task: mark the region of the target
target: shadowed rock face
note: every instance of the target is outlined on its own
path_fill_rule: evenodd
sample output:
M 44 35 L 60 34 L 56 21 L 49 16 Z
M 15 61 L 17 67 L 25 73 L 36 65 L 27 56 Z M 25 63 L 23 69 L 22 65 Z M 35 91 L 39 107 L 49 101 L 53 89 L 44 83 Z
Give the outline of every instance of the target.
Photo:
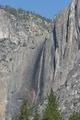
M 15 9 L 4 8 L 0 8 L 0 120 L 11 120 L 13 116 L 14 117 L 20 106 L 24 98 L 27 98 L 30 104 L 47 96 L 47 95 L 52 87 L 54 91 L 56 91 L 59 101 L 59 103 L 61 111 L 63 117 L 67 120 L 70 114 L 75 110 L 75 111 L 79 111 L 80 109 L 80 66 L 80 12 L 80 0 L 73 0 L 71 4 L 53 20 L 53 23 L 47 21 L 41 18 L 30 13 L 28 13 L 21 11 L 15 11 Z
M 53 26 L 55 26 L 56 32 L 56 39 L 55 39 L 58 45 L 58 46 L 55 51 L 56 67 L 55 71 L 53 87 L 56 91 L 57 88 L 57 93 L 60 105 L 61 113 L 62 111 L 63 118 L 67 120 L 70 114 L 75 111 L 80 111 L 80 93 L 79 95 L 80 88 L 80 84 L 79 86 L 80 80 L 80 66 L 79 62 L 80 58 L 80 48 L 79 44 L 80 40 L 80 28 L 79 30 L 80 24 L 80 0 L 73 0 L 69 7 L 62 12 L 57 18 L 56 16 L 55 23 L 54 21 Z

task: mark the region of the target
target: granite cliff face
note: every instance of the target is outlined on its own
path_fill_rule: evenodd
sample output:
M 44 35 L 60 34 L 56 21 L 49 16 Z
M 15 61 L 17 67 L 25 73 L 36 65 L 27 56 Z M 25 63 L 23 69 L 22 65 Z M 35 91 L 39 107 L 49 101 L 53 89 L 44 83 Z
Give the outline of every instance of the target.
M 17 10 L 8 8 L 0 8 L 0 120 L 11 120 L 13 116 L 14 117 L 20 106 L 24 98 L 28 99 L 30 103 L 36 102 L 36 101 L 46 97 L 52 87 L 54 91 L 55 91 L 57 95 L 59 100 L 60 108 L 63 118 L 64 118 L 68 119 L 69 115 L 74 111 L 80 111 L 80 0 L 73 0 L 71 4 L 62 12 L 56 17 L 55 18 L 52 23 L 49 21 L 33 14 L 21 10 Z
M 26 96 L 30 103 L 30 104 L 35 101 L 46 93 L 44 91 L 46 88 L 47 90 L 50 88 L 50 84 L 48 84 L 49 77 L 51 73 L 50 72 L 52 66 L 51 63 L 51 53 L 50 49 L 52 44 L 50 41 L 50 30 L 51 23 L 43 18 L 39 17 L 38 16 L 21 10 L 17 10 L 10 8 L 2 8 L 1 6 L 0 13 L 0 120 L 11 120 L 18 110 L 21 104 L 21 103 Z M 46 87 L 46 83 L 47 84 L 49 88 Z

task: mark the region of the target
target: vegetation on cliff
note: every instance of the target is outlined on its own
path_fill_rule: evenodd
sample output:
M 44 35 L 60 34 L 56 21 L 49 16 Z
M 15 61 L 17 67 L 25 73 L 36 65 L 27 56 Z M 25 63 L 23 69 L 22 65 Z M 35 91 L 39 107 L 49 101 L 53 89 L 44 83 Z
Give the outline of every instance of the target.
M 50 94 L 48 97 L 48 103 L 45 110 L 43 111 L 43 115 L 42 119 L 37 111 L 36 111 L 34 115 L 32 120 L 63 120 L 60 113 L 58 103 L 56 96 L 53 91 L 52 88 Z M 28 107 L 27 102 L 28 101 L 24 100 L 22 105 L 21 105 L 19 114 L 16 119 L 17 120 L 30 120 L 29 116 L 30 116 Z M 78 113 L 74 112 L 74 113 L 70 115 L 69 120 L 80 120 L 80 113 Z
M 21 104 L 19 115 L 18 115 L 16 120 L 28 120 L 29 112 L 27 102 L 28 101 L 24 100 L 22 106 Z
M 38 18 L 42 19 L 42 20 L 47 22 L 50 23 L 51 21 L 51 19 L 47 18 L 44 17 L 40 15 L 35 13 L 35 12 L 30 11 L 26 11 L 20 8 L 18 9 L 13 8 L 7 5 L 5 6 L 1 6 L 0 4 L 0 8 L 4 9 L 11 14 L 13 14 L 15 16 L 21 17 L 19 16 L 22 15 L 22 18 L 25 19 L 29 16 L 27 15 L 31 15 L 30 14 L 34 16 L 36 16 L 36 18 Z
M 54 94 L 53 90 L 51 89 L 50 95 L 48 97 L 48 103 L 46 108 L 44 112 L 43 119 L 44 120 L 61 120 L 60 110 L 59 112 L 58 107 L 58 103 L 55 95 Z
M 35 114 L 33 120 L 42 120 L 40 119 L 45 120 L 61 120 L 61 116 L 59 111 L 58 108 L 58 103 L 55 95 L 54 94 L 53 90 L 51 89 L 50 95 L 48 97 L 48 103 L 46 107 L 45 111 L 43 111 L 43 118 L 40 118 L 40 116 L 37 111 Z M 23 103 L 20 109 L 20 112 L 17 118 L 17 120 L 29 120 L 29 112 L 28 108 L 27 103 L 26 101 L 23 101 Z
M 34 116 L 33 120 L 40 120 L 40 117 L 38 113 L 36 112 Z

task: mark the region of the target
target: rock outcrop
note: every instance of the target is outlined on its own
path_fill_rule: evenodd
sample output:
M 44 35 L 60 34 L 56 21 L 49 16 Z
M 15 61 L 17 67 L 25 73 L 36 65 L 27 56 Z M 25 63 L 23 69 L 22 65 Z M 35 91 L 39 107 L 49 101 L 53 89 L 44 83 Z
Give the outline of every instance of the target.
M 63 117 L 67 120 L 70 114 L 75 111 L 80 111 L 80 0 L 73 0 L 71 4 L 66 8 L 56 17 L 55 18 L 52 23 L 49 21 L 33 14 L 21 10 L 17 10 L 9 8 L 5 8 L 1 7 L 0 10 L 0 120 L 12 120 L 12 117 L 14 117 L 20 106 L 24 98 L 26 98 L 29 100 L 30 104 L 39 100 L 46 97 L 52 87 L 54 91 L 55 91 L 58 97 L 61 112 Z

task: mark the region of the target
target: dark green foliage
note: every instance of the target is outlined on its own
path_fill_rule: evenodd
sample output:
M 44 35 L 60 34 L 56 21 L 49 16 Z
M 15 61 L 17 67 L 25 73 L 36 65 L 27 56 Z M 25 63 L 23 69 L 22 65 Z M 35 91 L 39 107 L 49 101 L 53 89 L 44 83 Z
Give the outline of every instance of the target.
M 14 16 L 24 19 L 26 19 L 30 13 L 31 14 L 34 16 L 36 16 L 36 18 L 39 18 L 43 20 L 43 21 L 47 21 L 49 24 L 51 21 L 51 19 L 43 17 L 43 16 L 37 14 L 37 13 L 30 11 L 26 11 L 20 8 L 18 9 L 13 8 L 7 5 L 5 6 L 0 6 L 0 8 L 4 9 L 9 13 L 14 15 Z
M 58 108 L 58 103 L 55 95 L 54 94 L 53 90 L 51 89 L 50 95 L 48 97 L 48 104 L 46 110 L 44 112 L 43 116 L 43 120 L 61 120 L 61 116 L 59 111 Z
M 3 7 L 7 12 L 14 15 L 15 16 L 17 16 L 17 10 L 11 7 L 6 5 L 7 6 Z
M 34 119 L 32 120 L 40 120 L 40 117 L 38 113 L 36 112 L 34 116 Z
M 19 114 L 17 118 L 17 120 L 28 120 L 29 112 L 27 104 L 27 102 L 28 101 L 24 100 L 22 105 L 21 106 Z
M 51 19 L 47 18 L 44 17 L 36 13 L 32 12 L 30 13 L 37 17 L 43 20 L 43 21 L 47 21 L 49 24 L 51 21 Z
M 70 117 L 69 120 L 80 120 L 80 113 L 78 113 L 74 112 Z

